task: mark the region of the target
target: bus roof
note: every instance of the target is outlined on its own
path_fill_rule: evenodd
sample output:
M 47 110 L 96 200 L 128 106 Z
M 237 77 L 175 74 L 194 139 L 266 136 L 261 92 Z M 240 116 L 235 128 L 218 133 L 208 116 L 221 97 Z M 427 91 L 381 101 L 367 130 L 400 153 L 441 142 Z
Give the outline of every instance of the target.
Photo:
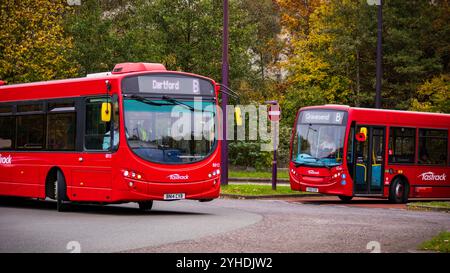
M 7 101 L 33 100 L 66 97 L 73 97 L 87 95 L 94 95 L 106 93 L 105 82 L 107 79 L 111 84 L 113 90 L 117 90 L 121 79 L 125 77 L 153 73 L 169 73 L 197 77 L 202 78 L 215 83 L 215 81 L 209 78 L 191 73 L 175 71 L 169 71 L 161 64 L 139 63 L 124 63 L 116 65 L 112 72 L 107 72 L 91 74 L 85 77 L 68 79 L 36 82 L 7 85 L 0 86 L 0 101 L 6 102 Z

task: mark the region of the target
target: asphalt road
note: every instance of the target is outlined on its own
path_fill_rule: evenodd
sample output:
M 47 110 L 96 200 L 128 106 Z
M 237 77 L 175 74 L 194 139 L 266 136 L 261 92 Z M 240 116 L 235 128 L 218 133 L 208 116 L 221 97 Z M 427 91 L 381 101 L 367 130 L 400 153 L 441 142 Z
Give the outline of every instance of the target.
M 106 206 L 86 205 L 71 205 L 68 212 L 60 213 L 56 212 L 56 203 L 49 201 L 20 200 L 8 201 L 1 200 L 0 205 L 0 252 L 71 252 L 75 244 L 79 244 L 81 252 L 118 252 L 132 249 L 152 246 L 185 240 L 195 239 L 204 236 L 232 231 L 255 223 L 263 219 L 260 215 L 244 211 L 208 205 L 212 203 L 202 203 L 191 201 L 165 202 L 155 202 L 153 209 L 150 213 L 142 213 L 137 210 L 137 204 L 110 205 Z
M 450 229 L 450 217 L 449 213 L 410 211 L 398 208 L 349 206 L 337 203 L 324 205 L 320 203 L 270 200 L 230 200 L 221 199 L 206 203 L 188 201 L 166 202 L 155 202 L 154 210 L 147 214 L 139 213 L 135 204 L 107 206 L 79 205 L 72 206 L 71 211 L 66 213 L 56 213 L 54 202 L 31 201 L 0 201 L 0 252 L 68 252 L 74 241 L 79 243 L 82 252 L 370 252 L 370 245 L 379 245 L 380 252 L 404 252 L 415 251 L 420 243 L 431 238 L 441 231 Z

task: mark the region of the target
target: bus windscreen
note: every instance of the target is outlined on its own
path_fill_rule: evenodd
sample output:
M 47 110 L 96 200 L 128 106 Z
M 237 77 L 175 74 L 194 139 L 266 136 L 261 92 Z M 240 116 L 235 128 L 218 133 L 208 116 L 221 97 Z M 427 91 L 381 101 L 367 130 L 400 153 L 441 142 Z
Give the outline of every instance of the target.
M 328 167 L 335 166 L 342 164 L 343 150 L 345 134 L 346 113 L 341 111 L 324 111 L 312 110 L 301 112 L 296 126 L 296 130 L 293 144 L 292 157 L 292 161 L 298 165 L 319 166 L 324 166 Z

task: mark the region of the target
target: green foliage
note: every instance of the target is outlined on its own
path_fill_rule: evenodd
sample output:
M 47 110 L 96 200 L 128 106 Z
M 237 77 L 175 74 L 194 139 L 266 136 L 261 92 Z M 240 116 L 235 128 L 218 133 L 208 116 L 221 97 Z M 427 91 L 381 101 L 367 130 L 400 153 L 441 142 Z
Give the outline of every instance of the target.
M 256 143 L 241 141 L 236 141 L 234 142 L 229 142 L 229 163 L 232 165 L 244 167 L 252 167 L 258 170 L 267 170 L 271 165 L 273 154 L 270 152 L 261 151 L 260 144 Z
M 40 81 L 71 77 L 76 75 L 77 67 L 70 55 L 73 46 L 71 37 L 66 36 L 63 27 L 63 18 L 70 10 L 65 1 L 36 0 L 23 0 L 19 1 L 9 0 L 0 1 L 0 79 L 5 80 L 9 83 L 14 83 Z
M 108 1 L 86 0 L 75 11 L 74 15 L 66 21 L 67 31 L 74 37 L 77 59 L 81 65 L 83 74 L 109 70 L 117 63 L 130 61 L 155 62 L 164 63 L 169 70 L 179 70 L 208 76 L 217 80 L 221 79 L 222 35 L 222 0 L 162 0 L 146 1 L 142 0 L 116 1 Z M 242 9 L 243 1 L 230 1 L 230 63 L 231 67 L 230 76 L 236 83 L 249 78 L 252 73 L 249 49 L 255 39 L 255 23 L 251 22 L 246 10 Z
M 450 113 L 450 75 L 441 75 L 434 78 L 430 81 L 427 81 L 423 84 L 419 86 L 417 94 L 419 98 L 412 100 L 411 110 L 430 112 L 435 112 Z
M 374 107 L 376 45 L 377 31 L 377 7 L 368 5 L 366 0 L 353 1 L 347 0 L 315 1 L 307 2 L 297 0 L 278 0 L 282 9 L 282 24 L 290 32 L 291 40 L 290 51 L 285 66 L 288 72 L 286 93 L 283 97 L 283 109 L 289 109 L 289 115 L 295 115 L 295 110 L 303 106 L 326 103 L 348 104 L 353 106 Z M 383 71 L 382 100 L 384 108 L 397 109 L 408 109 L 412 101 L 423 98 L 418 88 L 425 81 L 441 74 L 448 75 L 450 25 L 448 1 L 420 1 L 414 4 L 407 1 L 386 1 L 383 6 Z M 294 117 L 288 116 L 289 123 L 293 121 Z M 430 105 L 438 103 L 429 101 Z
M 450 232 L 446 231 L 443 231 L 436 236 L 430 240 L 423 243 L 419 246 L 419 249 L 425 250 L 436 251 L 442 253 L 450 253 Z

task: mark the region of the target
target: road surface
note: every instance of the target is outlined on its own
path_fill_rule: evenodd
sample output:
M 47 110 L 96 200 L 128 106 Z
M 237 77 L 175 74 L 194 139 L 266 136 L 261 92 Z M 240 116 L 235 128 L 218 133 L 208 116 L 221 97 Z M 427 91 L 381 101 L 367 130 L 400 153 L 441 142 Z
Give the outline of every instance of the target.
M 0 200 L 0 252 L 68 252 L 76 246 L 83 252 L 370 252 L 368 244 L 383 252 L 404 252 L 415 251 L 420 243 L 431 238 L 441 231 L 450 229 L 450 217 L 449 213 L 409 211 L 401 208 L 385 206 L 351 206 L 328 202 L 324 205 L 313 200 L 303 203 L 292 200 L 285 201 L 273 200 L 234 200 L 220 199 L 207 203 L 201 203 L 193 201 L 155 202 L 154 210 L 147 214 L 138 212 L 136 204 L 102 206 L 86 205 L 73 205 L 68 213 L 56 213 L 54 202 Z

